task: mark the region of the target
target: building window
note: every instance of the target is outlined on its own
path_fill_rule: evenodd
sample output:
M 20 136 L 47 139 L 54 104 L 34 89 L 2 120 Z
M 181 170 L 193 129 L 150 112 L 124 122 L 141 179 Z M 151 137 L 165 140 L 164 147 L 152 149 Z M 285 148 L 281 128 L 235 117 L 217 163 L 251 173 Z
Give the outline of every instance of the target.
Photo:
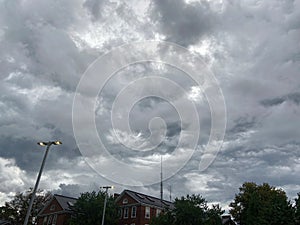
M 129 210 L 127 206 L 125 209 L 124 207 L 124 218 L 128 218 L 128 212 Z
M 50 210 L 50 211 L 54 211 L 56 207 L 55 205 L 51 205 Z
M 121 220 L 122 217 L 122 209 L 120 207 L 118 210 L 118 215 Z
M 48 220 L 47 224 L 50 225 L 52 221 L 52 215 L 50 215 L 48 219 Z
M 124 198 L 122 203 L 125 204 L 127 204 L 128 203 L 128 199 L 126 198 Z
M 131 211 L 131 218 L 136 218 L 136 208 L 137 210 L 136 206 L 132 206 Z
M 57 214 L 56 214 L 53 216 L 52 225 L 56 225 L 57 218 Z
M 161 209 L 156 209 L 156 217 L 158 217 L 161 213 Z
M 146 206 L 145 209 L 145 218 L 150 218 L 150 207 Z
M 43 225 L 47 225 L 47 216 L 45 216 L 43 220 Z

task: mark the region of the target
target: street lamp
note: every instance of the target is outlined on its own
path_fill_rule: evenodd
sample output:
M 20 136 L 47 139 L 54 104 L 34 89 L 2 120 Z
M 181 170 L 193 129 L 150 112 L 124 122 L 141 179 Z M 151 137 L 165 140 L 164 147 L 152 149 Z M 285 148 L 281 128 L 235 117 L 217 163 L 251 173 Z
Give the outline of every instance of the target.
M 31 211 L 34 199 L 35 199 L 36 192 L 38 187 L 41 176 L 45 163 L 49 150 L 51 145 L 59 145 L 63 144 L 59 141 L 52 141 L 50 142 L 38 142 L 37 144 L 41 146 L 47 146 L 46 151 L 44 155 L 43 159 L 39 172 L 35 185 L 33 190 L 31 199 L 30 200 L 29 206 L 27 210 L 26 216 L 23 225 L 27 225 L 28 221 Z
M 115 187 L 113 186 L 102 186 L 104 187 L 99 187 L 105 189 L 105 196 L 104 205 L 102 219 L 102 223 L 100 224 L 104 225 L 105 213 L 106 208 L 107 198 L 108 189 L 111 189 L 109 188 L 113 189 Z

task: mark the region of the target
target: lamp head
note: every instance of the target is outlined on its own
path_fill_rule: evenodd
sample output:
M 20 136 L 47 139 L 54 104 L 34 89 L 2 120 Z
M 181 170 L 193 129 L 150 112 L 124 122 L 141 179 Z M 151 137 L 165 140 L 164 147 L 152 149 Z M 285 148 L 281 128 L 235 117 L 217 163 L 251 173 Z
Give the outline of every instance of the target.
M 37 144 L 41 146 L 49 146 L 53 144 L 54 145 L 60 145 L 63 143 L 60 141 L 54 141 L 50 142 L 38 142 Z
M 115 187 L 113 186 L 103 186 L 99 188 L 108 189 L 113 189 Z
M 47 146 L 49 144 L 46 142 L 38 142 L 37 144 L 41 146 Z
M 53 142 L 52 143 L 52 144 L 57 145 L 61 145 L 63 143 L 60 141 L 55 141 Z

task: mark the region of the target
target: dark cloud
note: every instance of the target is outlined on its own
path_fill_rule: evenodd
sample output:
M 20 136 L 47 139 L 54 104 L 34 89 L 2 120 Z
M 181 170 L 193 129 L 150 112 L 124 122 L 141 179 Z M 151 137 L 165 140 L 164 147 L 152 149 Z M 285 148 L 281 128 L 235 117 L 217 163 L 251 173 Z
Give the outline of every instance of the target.
M 64 145 L 51 148 L 40 187 L 53 190 L 57 193 L 74 196 L 84 191 L 95 190 L 100 186 L 111 182 L 97 174 L 90 168 L 81 156 L 73 134 L 72 119 L 72 103 L 76 87 L 85 69 L 96 57 L 121 44 L 158 37 L 189 47 L 193 47 L 196 53 L 204 56 L 209 67 L 218 79 L 226 100 L 228 128 L 223 146 L 216 159 L 206 171 L 200 173 L 197 169 L 208 137 L 211 121 L 208 103 L 198 104 L 201 123 L 201 140 L 192 158 L 177 174 L 165 181 L 165 197 L 168 198 L 167 189 L 168 185 L 172 185 L 173 198 L 188 193 L 200 193 L 210 201 L 221 201 L 224 207 L 232 198 L 244 181 L 265 182 L 284 188 L 291 198 L 299 191 L 299 140 L 300 132 L 299 55 L 300 1 L 266 1 L 262 2 L 246 1 L 229 1 L 217 3 L 210 1 L 136 1 L 131 3 L 87 0 L 66 0 L 52 2 L 32 1 L 1 1 L 0 6 L 0 147 L 0 161 L 1 173 L 0 204 L 16 191 L 21 191 L 33 185 L 45 149 L 36 145 L 37 141 L 60 139 Z M 163 101 L 152 98 L 139 103 L 131 112 L 130 121 L 134 130 L 142 133 L 142 138 L 146 138 L 149 133 L 148 124 L 152 117 L 159 116 L 164 118 L 167 124 L 167 139 L 155 150 L 165 153 L 171 153 L 176 145 L 182 128 L 178 116 L 172 107 Z M 107 142 L 111 131 L 110 116 L 111 104 L 119 91 L 130 82 L 138 78 L 162 72 L 152 69 L 156 66 L 146 64 L 139 67 L 125 68 L 113 78 L 99 98 L 96 114 L 97 129 L 102 139 Z M 142 159 L 153 156 L 153 152 L 139 153 L 123 148 L 110 137 L 109 150 L 119 159 Z M 194 84 L 190 79 L 183 79 L 184 74 L 171 68 L 167 68 L 164 77 L 172 79 L 188 91 Z M 145 187 L 135 187 L 135 190 L 159 196 L 159 184 Z M 132 142 L 134 138 L 125 135 L 127 141 Z M 117 188 L 118 192 L 127 187 L 120 185 Z M 178 101 L 186 101 L 179 96 Z M 87 136 L 91 131 L 85 130 Z
M 297 105 L 299 105 L 300 103 L 300 93 L 298 92 L 294 92 L 296 93 L 291 93 L 287 95 L 281 97 L 277 97 L 272 99 L 268 99 L 261 101 L 261 104 L 264 106 L 269 107 L 279 105 L 286 101 L 292 102 L 293 103 Z
M 94 20 L 96 20 L 100 18 L 101 16 L 101 7 L 103 3 L 103 1 L 101 0 L 86 0 L 83 5 L 88 9 L 92 16 Z
M 254 127 L 256 124 L 255 118 L 243 117 L 241 117 L 234 121 L 234 126 L 227 132 L 231 132 L 233 134 L 237 134 L 241 133 L 246 132 L 250 129 L 254 128 Z
M 204 36 L 209 35 L 213 28 L 216 24 L 216 14 L 213 13 L 208 2 L 204 1 L 198 2 L 193 2 L 189 4 L 186 3 L 182 0 L 178 0 L 174 1 L 170 0 L 163 1 L 155 0 L 153 3 L 152 16 L 154 21 L 158 22 L 160 28 L 160 32 L 166 36 L 166 40 L 174 42 L 181 45 L 186 46 L 192 45 L 197 43 L 203 35 Z

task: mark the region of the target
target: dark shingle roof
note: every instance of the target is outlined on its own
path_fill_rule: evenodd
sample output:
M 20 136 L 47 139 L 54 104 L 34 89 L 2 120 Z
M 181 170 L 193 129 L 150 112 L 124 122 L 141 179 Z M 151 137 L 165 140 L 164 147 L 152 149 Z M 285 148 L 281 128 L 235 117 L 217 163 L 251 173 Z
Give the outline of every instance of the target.
M 170 208 L 170 209 L 174 208 L 174 204 L 172 202 L 164 200 L 162 200 L 159 198 L 158 198 L 144 194 L 136 192 L 129 190 L 124 190 L 121 194 L 117 199 L 117 200 L 121 198 L 125 193 L 127 194 L 138 202 L 142 204 L 156 206 L 156 207 L 165 208 Z
M 76 198 L 64 196 L 62 195 L 54 194 L 51 200 L 45 205 L 41 211 L 40 211 L 38 216 L 43 215 L 44 210 L 50 205 L 54 198 L 55 198 L 61 207 L 62 207 L 63 211 L 71 211 L 70 205 L 71 206 L 73 206 L 77 200 Z
M 69 197 L 61 195 L 55 194 L 54 196 L 60 205 L 63 209 L 64 210 L 71 210 L 70 207 L 71 206 L 73 206 L 77 200 L 76 198 Z

